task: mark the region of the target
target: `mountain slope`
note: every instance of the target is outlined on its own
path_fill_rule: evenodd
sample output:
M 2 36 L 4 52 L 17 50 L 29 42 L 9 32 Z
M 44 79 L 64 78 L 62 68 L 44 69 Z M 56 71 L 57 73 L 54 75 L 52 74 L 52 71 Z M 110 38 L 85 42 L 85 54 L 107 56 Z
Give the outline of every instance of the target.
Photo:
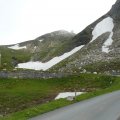
M 62 31 L 57 31 L 50 33 L 44 35 L 39 37 L 34 40 L 28 41 L 14 45 L 5 46 L 1 46 L 9 52 L 9 59 L 15 64 L 13 65 L 18 65 L 18 68 L 25 68 L 39 70 L 48 70 L 58 72 L 91 72 L 95 72 L 116 73 L 120 73 L 120 0 L 117 0 L 115 4 L 112 7 L 110 11 L 88 26 L 82 31 L 78 34 L 76 35 L 73 33 L 61 30 Z M 1 52 L 3 57 L 1 58 L 6 58 L 7 60 L 7 56 L 5 56 L 4 52 Z M 16 53 L 20 52 L 18 57 L 16 57 Z M 3 66 L 4 64 L 4 59 L 2 64 Z M 3 49 L 0 50 L 3 51 Z
M 117 0 L 117 2 L 115 4 L 108 13 L 103 16 L 93 23 L 87 27 L 81 32 L 74 37 L 73 40 L 78 42 L 79 45 L 85 45 L 83 48 L 76 53 L 60 63 L 51 69 L 51 70 L 55 71 L 66 72 L 78 72 L 83 71 L 84 73 L 87 69 L 88 72 L 119 72 L 120 70 L 120 20 L 120 0 Z
M 34 40 L 32 40 L 16 44 L 12 45 L 2 46 L 0 46 L 0 51 L 2 58 L 2 68 L 11 68 L 12 66 L 14 67 L 12 63 L 14 62 L 15 65 L 19 63 L 22 63 L 32 61 L 37 61 L 46 62 L 57 56 L 59 56 L 73 49 L 73 48 L 78 45 L 76 43 L 74 46 L 70 45 L 72 41 L 72 39 L 75 35 L 74 33 L 65 31 L 66 30 L 59 30 L 61 31 L 57 31 L 43 35 L 39 37 Z

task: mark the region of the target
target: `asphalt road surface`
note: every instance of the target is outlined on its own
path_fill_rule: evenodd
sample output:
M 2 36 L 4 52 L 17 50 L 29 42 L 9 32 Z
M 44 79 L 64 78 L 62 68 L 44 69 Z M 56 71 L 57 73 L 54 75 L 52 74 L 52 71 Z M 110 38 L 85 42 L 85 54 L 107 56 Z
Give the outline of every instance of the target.
M 120 120 L 120 91 L 119 91 L 104 95 L 98 97 L 83 101 L 83 102 L 76 103 L 72 105 L 62 108 L 56 110 L 36 117 L 29 120 Z

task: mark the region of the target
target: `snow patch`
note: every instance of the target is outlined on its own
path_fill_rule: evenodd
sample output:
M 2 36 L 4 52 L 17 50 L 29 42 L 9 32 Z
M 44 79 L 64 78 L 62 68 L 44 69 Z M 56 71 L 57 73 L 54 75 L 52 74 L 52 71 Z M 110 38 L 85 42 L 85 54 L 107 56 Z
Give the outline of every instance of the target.
M 35 70 L 44 70 L 44 71 L 50 68 L 56 64 L 67 58 L 81 49 L 84 45 L 82 45 L 80 46 L 75 48 L 69 52 L 63 54 L 63 55 L 56 57 L 55 57 L 49 61 L 45 63 L 40 62 L 38 61 L 34 62 L 30 61 L 31 62 L 22 63 L 18 64 L 18 67 L 17 68 L 34 69 Z
M 114 28 L 113 19 L 110 17 L 108 17 L 104 19 L 96 25 L 92 33 L 93 37 L 91 41 L 89 42 L 92 42 L 101 35 L 107 32 L 112 32 L 113 28 Z
M 42 42 L 44 40 L 42 39 L 38 41 Z
M 62 93 L 59 93 L 57 97 L 56 96 L 55 100 L 62 98 L 65 98 L 73 96 L 72 97 L 76 96 L 75 95 L 75 92 L 66 92 Z M 83 94 L 83 92 L 76 92 L 76 94 L 77 96 Z
M 16 50 L 25 49 L 26 49 L 26 46 L 24 46 L 20 47 L 19 44 L 16 44 L 16 45 L 9 47 L 8 48 Z

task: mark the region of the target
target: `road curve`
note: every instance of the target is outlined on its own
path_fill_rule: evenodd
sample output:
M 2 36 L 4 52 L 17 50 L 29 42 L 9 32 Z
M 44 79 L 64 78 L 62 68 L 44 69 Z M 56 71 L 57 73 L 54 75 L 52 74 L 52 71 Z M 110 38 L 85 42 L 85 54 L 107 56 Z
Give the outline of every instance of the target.
M 107 94 L 97 97 L 87 100 L 86 100 L 82 102 L 76 103 L 72 105 L 62 108 L 56 110 L 42 115 L 28 120 L 120 120 L 120 91 L 116 91 L 118 92 L 112 92 L 114 93 Z

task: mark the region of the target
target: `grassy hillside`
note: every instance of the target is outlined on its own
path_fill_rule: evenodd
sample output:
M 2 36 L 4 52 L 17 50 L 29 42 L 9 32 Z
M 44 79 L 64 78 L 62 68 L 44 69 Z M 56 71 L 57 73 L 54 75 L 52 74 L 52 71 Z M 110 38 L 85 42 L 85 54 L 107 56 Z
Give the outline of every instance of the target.
M 38 60 L 44 62 L 45 62 L 53 58 L 54 57 L 59 56 L 73 49 L 75 46 L 69 44 L 72 43 L 73 40 L 72 39 L 75 35 L 76 34 L 65 31 L 54 31 L 56 32 L 49 33 L 39 37 L 34 40 L 37 41 L 38 41 L 38 44 L 37 43 L 36 48 L 34 52 L 33 58 L 34 60 Z M 43 40 L 44 41 L 40 42 L 39 41 L 39 40 Z
M 13 112 L 20 111 L 26 108 L 28 108 L 34 106 L 38 104 L 46 103 L 48 101 L 54 100 L 54 99 L 58 93 L 62 92 L 77 91 L 83 91 L 90 92 L 98 90 L 101 90 L 111 86 L 115 81 L 114 77 L 99 75 L 86 74 L 82 74 L 78 76 L 72 76 L 63 78 L 55 79 L 57 78 L 51 79 L 45 79 L 47 80 L 41 79 L 26 79 L 22 80 L 18 79 L 0 79 L 0 114 L 2 115 L 6 115 Z
M 30 60 L 32 54 L 26 51 L 22 50 L 13 50 L 6 47 L 0 47 L 1 59 L 1 65 L 0 69 L 10 69 L 14 68 L 14 64 L 13 63 L 14 59 L 18 62 L 25 62 Z

